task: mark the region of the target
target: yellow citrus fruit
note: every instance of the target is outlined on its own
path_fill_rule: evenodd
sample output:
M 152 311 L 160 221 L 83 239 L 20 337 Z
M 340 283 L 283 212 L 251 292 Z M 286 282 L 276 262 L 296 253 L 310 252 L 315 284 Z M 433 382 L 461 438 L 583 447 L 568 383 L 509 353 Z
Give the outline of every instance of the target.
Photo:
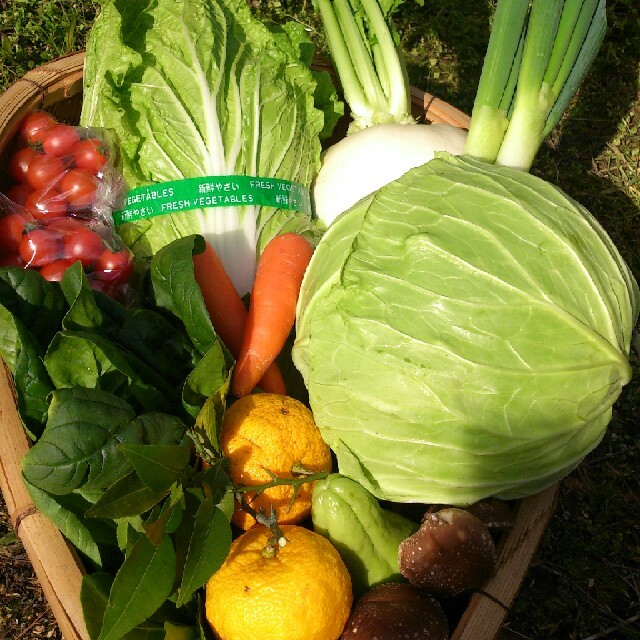
M 313 473 L 331 470 L 330 449 L 323 440 L 311 412 L 303 403 L 285 395 L 262 393 L 245 396 L 237 400 L 225 411 L 220 437 L 221 449 L 230 462 L 230 478 L 235 485 L 261 485 L 273 480 L 268 471 L 281 478 L 292 478 L 294 465 L 298 464 Z M 256 496 L 252 493 L 243 494 L 246 501 L 256 512 L 262 507 L 268 515 L 273 504 L 279 524 L 299 523 L 311 514 L 312 483 L 305 483 L 299 488 L 293 503 L 294 487 L 283 485 L 270 488 Z M 256 523 L 252 516 L 237 505 L 233 518 L 233 523 L 246 530 Z
M 228 557 L 206 586 L 206 617 L 217 638 L 221 640 L 337 640 L 348 618 L 353 600 L 350 576 L 339 554 L 328 540 L 314 532 L 298 525 L 285 525 L 280 528 L 287 542 L 271 558 L 262 553 L 272 536 L 271 530 L 262 525 L 256 525 L 233 541 Z

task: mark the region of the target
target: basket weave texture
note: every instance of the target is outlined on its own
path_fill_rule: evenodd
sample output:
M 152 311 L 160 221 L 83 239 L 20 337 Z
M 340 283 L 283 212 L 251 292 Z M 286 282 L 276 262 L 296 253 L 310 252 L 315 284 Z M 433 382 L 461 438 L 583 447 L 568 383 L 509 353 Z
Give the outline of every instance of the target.
M 17 411 L 11 375 L 0 360 L 0 487 L 13 525 L 24 546 L 65 640 L 90 640 L 84 623 L 80 601 L 80 590 L 84 569 L 78 555 L 53 524 L 36 509 L 22 482 L 20 460 L 30 446 Z M 521 585 L 556 504 L 558 488 L 556 484 L 538 494 L 519 501 L 516 507 L 516 519 L 514 527 L 502 536 L 498 550 L 499 555 L 496 570 L 482 591 L 474 594 L 452 634 L 452 640 L 495 640 Z M 32 109 L 45 109 L 64 122 L 77 125 L 81 106 L 84 54 L 80 52 L 59 59 L 31 71 L 0 96 L 0 168 L 5 166 L 12 139 L 22 118 Z M 415 116 L 430 122 L 445 123 L 465 128 L 470 124 L 468 116 L 445 102 L 428 93 L 412 88 L 411 97 Z M 317 68 L 327 65 L 317 60 Z

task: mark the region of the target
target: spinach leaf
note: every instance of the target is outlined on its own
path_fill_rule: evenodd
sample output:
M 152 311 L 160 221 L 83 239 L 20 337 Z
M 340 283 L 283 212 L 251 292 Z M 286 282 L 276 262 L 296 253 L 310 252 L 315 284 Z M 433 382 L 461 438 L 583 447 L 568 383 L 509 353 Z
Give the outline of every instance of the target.
M 29 482 L 39 488 L 56 495 L 67 494 L 80 487 L 87 489 L 105 489 L 131 470 L 131 465 L 125 455 L 119 451 L 120 443 L 140 444 L 143 439 L 141 424 L 135 421 L 135 412 L 129 404 L 112 394 L 96 389 L 76 388 L 53 390 L 45 431 L 40 438 L 22 459 L 23 474 Z
M 47 517 L 76 548 L 94 563 L 101 567 L 106 559 L 104 555 L 111 556 L 117 547 L 115 523 L 106 520 L 92 519 L 85 518 L 85 513 L 91 507 L 90 503 L 75 492 L 61 496 L 57 496 L 40 489 L 23 478 L 25 485 L 37 509 Z
M 17 398 L 18 410 L 23 423 L 33 437 L 40 435 L 46 419 L 48 405 L 46 399 L 54 387 L 42 362 L 42 355 L 40 346 L 37 340 L 21 321 L 7 310 L 4 306 L 0 305 L 0 355 L 12 374 Z
M 216 343 L 202 358 L 188 376 L 184 383 L 182 394 L 183 405 L 191 416 L 197 417 L 206 400 L 214 394 L 220 394 L 224 397 L 229 386 L 230 378 L 230 373 L 227 368 L 224 354 L 220 343 Z
M 179 417 L 159 412 L 149 412 L 138 416 L 134 421 L 142 431 L 143 443 L 151 445 L 170 445 L 183 443 L 187 427 Z
M 176 404 L 178 397 L 177 391 L 144 363 L 100 335 L 81 331 L 62 331 L 55 336 L 45 356 L 45 365 L 56 388 L 78 387 L 97 388 L 120 396 L 129 401 L 137 403 L 146 410 L 170 411 Z
M 43 348 L 48 344 L 59 327 L 67 306 L 58 284 L 46 281 L 37 271 L 15 267 L 0 267 L 0 303 L 29 330 Z
M 151 262 L 150 273 L 153 291 L 157 305 L 169 311 L 182 321 L 194 345 L 202 355 L 208 352 L 218 339 L 213 327 L 200 290 L 194 277 L 193 254 L 204 251 L 204 239 L 197 235 L 190 235 L 179 239 L 164 247 L 155 255 Z
M 169 318 L 151 309 L 130 309 L 125 312 L 120 324 L 107 327 L 105 333 L 109 338 L 133 354 L 173 386 L 180 386 L 201 355 L 194 347 L 189 338 L 177 321 L 172 322 Z
M 62 321 L 63 328 L 69 330 L 100 330 L 103 322 L 102 314 L 94 298 L 93 292 L 80 262 L 77 262 L 66 270 L 61 282 L 62 291 L 69 306 L 69 310 Z
M 102 292 L 93 290 L 79 263 L 76 263 L 65 272 L 61 285 L 68 304 L 69 310 L 62 323 L 64 329 L 97 333 L 113 342 L 135 356 L 174 386 L 180 385 L 193 366 L 194 360 L 200 357 L 194 353 L 194 348 L 177 319 L 172 322 L 170 318 L 150 309 L 135 307 L 127 308 Z

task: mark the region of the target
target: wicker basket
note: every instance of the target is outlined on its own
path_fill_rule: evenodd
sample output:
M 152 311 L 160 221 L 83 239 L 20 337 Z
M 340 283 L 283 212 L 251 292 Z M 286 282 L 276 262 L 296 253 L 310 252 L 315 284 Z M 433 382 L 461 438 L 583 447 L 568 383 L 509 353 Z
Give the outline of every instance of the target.
M 34 506 L 22 482 L 19 462 L 29 446 L 17 412 L 11 376 L 4 366 L 0 366 L 0 485 L 12 523 L 26 550 L 65 640 L 90 640 L 84 624 L 79 597 L 83 568 L 79 558 L 57 529 Z M 498 565 L 495 572 L 482 591 L 473 595 L 452 635 L 452 640 L 494 640 L 500 631 L 555 507 L 558 491 L 557 484 L 536 495 L 519 501 L 516 507 L 516 525 L 500 540 Z M 78 122 L 81 106 L 84 53 L 77 53 L 58 59 L 28 73 L 0 97 L 0 166 L 5 166 L 12 138 L 23 116 L 33 108 L 42 108 L 54 114 L 59 120 L 73 124 Z M 462 127 L 468 127 L 469 117 L 434 96 L 412 88 L 412 101 L 416 117 L 424 115 L 429 122 L 445 122 Z

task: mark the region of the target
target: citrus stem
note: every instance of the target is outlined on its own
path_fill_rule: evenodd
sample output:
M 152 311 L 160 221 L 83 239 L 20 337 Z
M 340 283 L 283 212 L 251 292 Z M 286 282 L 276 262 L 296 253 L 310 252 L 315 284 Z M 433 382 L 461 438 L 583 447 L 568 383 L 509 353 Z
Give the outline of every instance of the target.
M 248 493 L 260 493 L 273 487 L 284 485 L 295 487 L 294 498 L 302 485 L 326 478 L 330 472 L 311 473 L 300 465 L 294 465 L 293 472 L 307 474 L 297 478 L 280 478 L 268 469 L 264 469 L 272 479 L 270 482 L 259 485 L 236 485 L 231 489 L 243 510 L 250 514 L 258 523 L 268 527 L 272 533 L 272 537 L 268 542 L 262 552 L 265 557 L 271 557 L 275 556 L 279 548 L 284 547 L 287 541 L 277 522 L 277 516 L 272 504 L 270 513 L 268 516 L 263 508 L 257 510 L 250 506 L 243 494 Z
M 324 479 L 329 476 L 329 472 L 322 472 L 314 473 L 297 478 L 281 478 L 276 476 L 268 470 L 266 470 L 273 479 L 269 482 L 261 485 L 237 485 L 232 488 L 232 492 L 236 494 L 249 493 L 259 493 L 276 486 L 286 485 L 296 487 L 296 492 L 304 484 L 313 482 Z
M 242 509 L 251 515 L 255 519 L 257 523 L 261 524 L 269 528 L 273 536 L 268 540 L 266 545 L 261 554 L 266 557 L 274 557 L 280 547 L 284 547 L 287 541 L 277 522 L 277 515 L 272 505 L 271 510 L 268 516 L 263 508 L 256 510 L 248 504 L 241 494 L 238 498 Z

